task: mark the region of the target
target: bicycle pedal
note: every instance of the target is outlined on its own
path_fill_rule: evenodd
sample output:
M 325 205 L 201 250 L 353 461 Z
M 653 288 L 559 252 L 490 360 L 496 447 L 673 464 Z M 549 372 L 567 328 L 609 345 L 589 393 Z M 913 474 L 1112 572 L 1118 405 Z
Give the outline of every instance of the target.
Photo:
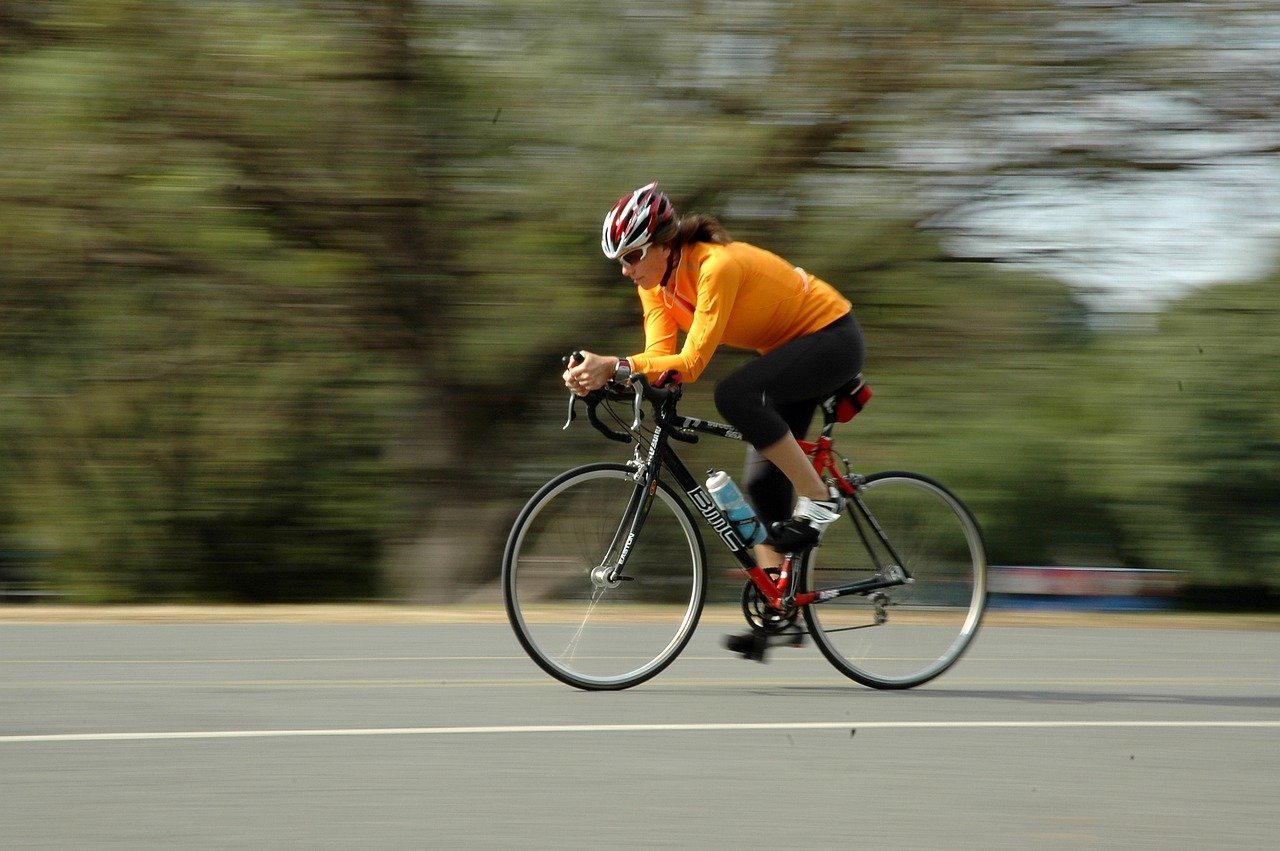
M 767 636 L 753 631 L 749 633 L 729 635 L 724 638 L 723 642 L 725 647 L 731 651 L 740 655 L 745 659 L 764 662 L 768 644 Z

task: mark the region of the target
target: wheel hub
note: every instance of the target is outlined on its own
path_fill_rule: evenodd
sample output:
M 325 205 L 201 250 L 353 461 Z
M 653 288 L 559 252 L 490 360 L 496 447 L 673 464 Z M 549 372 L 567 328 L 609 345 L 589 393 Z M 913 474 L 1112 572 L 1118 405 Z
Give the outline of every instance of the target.
M 600 588 L 614 588 L 621 584 L 621 578 L 616 575 L 611 565 L 602 565 L 593 569 L 590 574 L 593 586 Z

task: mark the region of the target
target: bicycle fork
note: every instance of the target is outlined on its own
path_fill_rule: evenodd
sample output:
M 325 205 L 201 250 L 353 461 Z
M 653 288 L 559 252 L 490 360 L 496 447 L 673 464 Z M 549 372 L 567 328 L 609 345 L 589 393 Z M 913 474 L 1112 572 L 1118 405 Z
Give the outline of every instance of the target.
M 606 549 L 602 561 L 590 571 L 590 576 L 593 586 L 598 589 L 609 589 L 618 587 L 621 583 L 634 579 L 622 573 L 649 512 L 658 487 L 656 472 L 647 472 L 643 469 L 636 472 L 635 487 L 612 540 Z

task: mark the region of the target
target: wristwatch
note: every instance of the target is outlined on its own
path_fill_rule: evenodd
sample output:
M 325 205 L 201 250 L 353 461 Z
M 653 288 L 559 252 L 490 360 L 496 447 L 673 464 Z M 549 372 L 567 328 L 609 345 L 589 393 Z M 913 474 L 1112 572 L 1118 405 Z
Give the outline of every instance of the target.
M 620 383 L 627 383 L 631 380 L 632 370 L 629 360 L 625 358 L 619 358 L 613 374 L 613 381 Z

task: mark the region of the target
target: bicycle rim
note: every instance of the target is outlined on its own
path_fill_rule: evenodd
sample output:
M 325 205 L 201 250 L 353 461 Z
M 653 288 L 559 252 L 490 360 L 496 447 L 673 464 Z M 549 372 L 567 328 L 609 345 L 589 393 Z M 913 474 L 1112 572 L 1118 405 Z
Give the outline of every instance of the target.
M 860 496 L 913 579 L 907 584 L 866 595 L 849 595 L 810 605 L 804 615 L 819 649 L 843 674 L 874 688 L 907 688 L 924 683 L 948 669 L 964 652 L 977 631 L 986 603 L 986 558 L 978 526 L 964 505 L 942 485 L 915 473 L 888 472 L 867 477 Z M 864 580 L 877 570 L 854 522 L 856 509 L 849 503 L 842 518 L 826 531 L 821 546 L 809 552 L 802 567 L 801 585 L 810 590 L 830 589 Z M 866 536 L 885 565 L 893 560 L 869 528 Z
M 569 685 L 594 690 L 629 688 L 652 677 L 672 662 L 690 639 L 702 609 L 706 586 L 705 559 L 701 538 L 685 506 L 670 488 L 660 483 L 641 531 L 631 543 L 622 580 L 602 586 L 595 568 L 615 564 L 626 542 L 629 521 L 624 515 L 636 489 L 632 470 L 624 465 L 600 464 L 571 470 L 551 481 L 522 510 L 509 538 L 503 568 L 503 589 L 509 620 L 524 649 L 543 670 Z

